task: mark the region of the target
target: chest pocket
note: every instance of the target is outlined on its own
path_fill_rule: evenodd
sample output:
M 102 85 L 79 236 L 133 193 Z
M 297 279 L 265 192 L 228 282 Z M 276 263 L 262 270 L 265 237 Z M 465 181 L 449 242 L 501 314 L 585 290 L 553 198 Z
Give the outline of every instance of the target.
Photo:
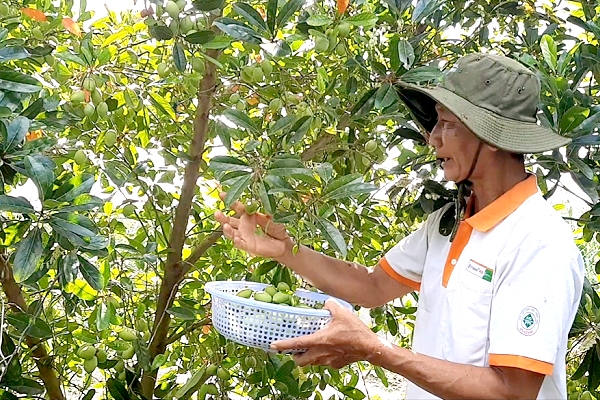
M 443 335 L 444 340 L 443 349 L 444 359 L 454 362 L 465 363 L 484 367 L 487 359 L 489 323 L 493 290 L 492 280 L 494 271 L 470 259 L 468 262 L 460 263 L 455 269 L 448 288 L 446 302 L 447 309 L 442 326 L 445 331 Z

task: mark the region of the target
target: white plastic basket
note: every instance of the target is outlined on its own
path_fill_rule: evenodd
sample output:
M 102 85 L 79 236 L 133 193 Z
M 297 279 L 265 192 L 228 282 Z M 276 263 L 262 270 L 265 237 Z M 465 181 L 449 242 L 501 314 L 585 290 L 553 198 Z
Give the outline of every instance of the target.
M 330 321 L 331 315 L 329 311 L 323 310 L 294 307 L 257 301 L 236 296 L 240 290 L 248 288 L 256 292 L 264 289 L 269 285 L 261 283 L 241 281 L 215 281 L 206 283 L 205 290 L 212 296 L 212 316 L 213 326 L 225 337 L 240 344 L 262 349 L 266 351 L 272 351 L 269 346 L 273 341 L 291 338 L 311 334 L 322 328 Z M 303 290 L 298 290 L 294 293 L 307 304 L 312 306 L 316 303 L 323 303 L 328 299 L 333 297 L 325 294 Z M 349 303 L 336 298 L 341 304 L 351 310 L 354 310 Z

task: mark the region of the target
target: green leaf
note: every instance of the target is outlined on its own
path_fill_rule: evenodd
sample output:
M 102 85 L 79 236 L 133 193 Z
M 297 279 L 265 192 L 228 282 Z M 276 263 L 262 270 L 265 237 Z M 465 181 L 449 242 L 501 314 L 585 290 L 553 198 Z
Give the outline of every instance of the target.
M 5 211 L 16 213 L 29 214 L 35 213 L 33 207 L 28 200 L 22 197 L 15 197 L 4 195 L 0 195 L 0 210 Z
M 282 380 L 285 377 L 291 374 L 292 371 L 296 368 L 296 364 L 293 360 L 289 360 L 281 365 L 276 369 L 274 379 L 278 381 Z
M 185 53 L 185 51 L 181 43 L 178 42 L 174 44 L 173 49 L 173 61 L 175 66 L 180 72 L 184 72 L 187 66 L 187 59 Z
M 592 203 L 595 204 L 600 200 L 597 189 L 595 183 L 591 180 L 587 178 L 581 173 L 573 171 L 570 171 L 570 174 L 573 179 L 578 185 L 590 198 Z
M 575 128 L 572 133 L 574 135 L 579 135 L 585 133 L 592 132 L 595 127 L 600 127 L 600 112 L 596 112 L 596 113 L 586 119 Z
M 552 37 L 546 34 L 541 37 L 540 44 L 542 54 L 547 65 L 554 71 L 556 71 L 557 65 L 557 46 Z
M 169 102 L 157 93 L 150 93 L 150 100 L 155 107 L 163 114 L 172 118 L 175 119 L 175 114 Z
M 94 289 L 99 291 L 103 289 L 105 285 L 104 280 L 98 268 L 89 261 L 85 257 L 78 255 L 79 269 L 82 274 L 84 278 L 90 285 Z
M 185 320 L 195 320 L 196 318 L 196 313 L 191 310 L 187 308 L 181 307 L 172 307 L 168 309 L 167 310 L 167 314 L 168 313 L 176 318 L 177 318 Z
M 23 59 L 29 57 L 29 53 L 23 47 L 19 46 L 9 46 L 0 48 L 0 63 L 6 62 L 12 60 Z
M 51 188 L 54 181 L 54 173 L 51 168 L 32 156 L 25 156 L 24 161 L 25 167 L 27 174 L 32 180 L 38 189 L 39 196 L 42 201 L 45 200 L 45 196 L 50 187 Z
M 71 178 L 54 191 L 52 197 L 55 200 L 61 202 L 71 202 L 80 195 L 89 193 L 95 181 L 94 175 L 88 174 L 83 174 Z
M 384 83 L 377 91 L 375 95 L 375 108 L 384 109 L 388 107 L 398 100 L 398 96 L 396 90 L 392 85 L 388 83 Z
M 125 38 L 126 37 L 131 34 L 134 33 L 133 28 L 129 26 L 128 26 L 123 27 L 123 28 L 107 37 L 102 44 L 102 48 L 106 48 L 111 44 Z
M 168 40 L 173 38 L 173 34 L 172 30 L 168 27 L 167 26 L 155 25 L 150 28 L 150 32 L 151 36 L 159 40 Z
M 43 386 L 34 380 L 25 377 L 21 377 L 20 381 L 14 382 L 7 382 L 6 386 L 15 391 L 21 393 L 26 394 L 30 396 L 37 396 L 45 392 L 44 386 Z
M 317 217 L 315 222 L 321 233 L 332 247 L 335 250 L 343 256 L 341 257 L 346 257 L 347 253 L 347 246 L 340 231 L 329 221 L 323 218 Z
M 390 39 L 389 50 L 389 57 L 391 69 L 392 71 L 396 71 L 400 68 L 401 60 L 400 62 L 399 47 L 400 37 L 396 34 Z
M 42 232 L 41 232 L 40 228 L 33 228 L 28 234 L 20 243 L 15 255 L 13 267 L 15 281 L 19 283 L 24 281 L 32 275 L 36 270 L 43 252 Z
M 269 194 L 270 188 L 267 182 L 266 183 L 264 180 L 258 183 L 258 193 L 262 204 L 267 214 L 272 215 L 275 213 L 276 210 L 275 197 Z
M 418 0 L 413 11 L 411 21 L 415 23 L 419 22 L 428 17 L 438 8 L 439 0 Z
M 276 26 L 282 28 L 288 21 L 297 11 L 301 9 L 305 2 L 305 0 L 289 0 L 281 9 L 278 14 L 276 18 Z
M 429 66 L 424 66 L 409 70 L 401 76 L 401 80 L 408 83 L 416 83 L 430 81 L 439 79 L 442 77 L 442 73 L 437 67 Z
M 110 326 L 110 321 L 112 317 L 112 310 L 110 306 L 107 302 L 103 300 L 96 308 L 96 330 L 101 331 L 108 329 Z
M 343 198 L 356 196 L 361 194 L 370 193 L 377 189 L 377 186 L 369 183 L 350 183 L 342 187 L 323 196 L 322 198 L 324 201 L 328 201 L 335 200 Z
M 84 60 L 77 55 L 68 51 L 63 51 L 65 52 L 60 52 L 55 54 L 56 57 L 65 61 L 66 61 L 78 64 L 82 66 L 87 67 L 88 65 Z
M 235 182 L 231 184 L 227 192 L 227 194 L 224 200 L 225 206 L 229 208 L 241 195 L 244 191 L 250 184 L 252 180 L 252 173 L 244 176 L 239 177 Z
M 250 27 L 238 21 L 231 19 L 232 18 L 221 17 L 214 21 L 213 24 L 222 31 L 227 34 L 236 39 L 246 42 L 254 44 L 262 44 L 262 37 L 255 31 Z
M 243 128 L 256 133 L 260 133 L 259 129 L 258 129 L 254 123 L 246 114 L 234 109 L 228 109 L 223 112 L 222 116 L 223 115 L 230 121 L 236 125 Z
M 375 95 L 378 89 L 374 88 L 366 92 L 360 99 L 352 108 L 350 111 L 350 116 L 356 116 L 358 119 L 368 114 L 372 108 L 374 104 Z
M 131 398 L 127 390 L 120 381 L 116 380 L 113 378 L 109 378 L 106 383 L 109 392 L 115 400 L 130 400 Z
M 370 12 L 364 12 L 359 14 L 358 14 L 346 19 L 345 22 L 355 26 L 371 26 L 377 24 L 378 18 L 374 13 Z
M 588 108 L 576 105 L 566 111 L 561 118 L 560 123 L 560 130 L 561 134 L 567 133 L 579 126 L 589 115 L 590 111 Z
M 70 222 L 57 216 L 52 216 L 49 221 L 49 223 L 57 233 L 63 236 L 71 242 L 75 246 L 91 250 L 98 250 L 106 248 L 108 244 L 108 240 L 101 236 L 97 235 L 93 232 L 85 227 Z
M 354 400 L 361 400 L 365 398 L 366 397 L 364 393 L 358 389 L 349 386 L 345 386 L 340 388 L 338 390 L 346 396 Z
M 35 338 L 42 339 L 48 338 L 53 336 L 53 332 L 47 323 L 41 319 L 22 312 L 14 312 L 6 315 L 6 319 L 12 326 L 16 328 L 19 333 L 31 336 Z
M 221 8 L 223 8 L 224 4 L 224 0 L 193 0 L 192 4 L 194 8 L 200 11 L 210 11 L 215 10 Z
M 233 9 L 248 22 L 252 25 L 259 28 L 264 31 L 269 31 L 266 23 L 261 16 L 259 12 L 250 5 L 242 2 L 237 3 L 233 4 Z
M 333 19 L 330 17 L 326 15 L 321 14 L 317 14 L 315 15 L 311 15 L 308 19 L 307 17 L 306 23 L 311 26 L 316 26 L 318 27 L 323 26 L 327 26 L 333 23 Z
M 232 40 L 228 37 L 224 35 L 218 35 L 209 42 L 204 44 L 203 47 L 206 49 L 224 49 L 230 46 Z M 213 62 L 214 63 L 213 61 L 209 59 L 209 61 Z
M 210 160 L 209 168 L 216 171 L 251 171 L 250 166 L 244 161 L 234 157 L 230 156 L 215 156 Z
M 358 183 L 362 183 L 362 175 L 358 173 L 343 175 L 339 176 L 328 184 L 325 188 L 323 192 L 323 196 L 330 194 L 349 184 Z
M 413 64 L 415 60 L 415 56 L 413 47 L 408 41 L 404 39 L 400 39 L 398 42 L 398 56 L 404 67 L 407 71 Z
M 277 14 L 278 0 L 268 0 L 267 9 L 267 24 L 271 33 L 275 31 L 276 18 Z
M 296 116 L 292 115 L 288 115 L 286 116 L 281 118 L 277 120 L 273 126 L 269 128 L 270 131 L 274 133 L 285 129 L 291 126 L 296 122 L 297 118 Z
M 18 116 L 9 125 L 6 132 L 6 137 L 2 145 L 5 151 L 5 152 L 9 152 L 14 148 L 21 144 L 25 138 L 26 135 L 29 130 L 30 124 L 29 119 L 22 116 Z
M 44 112 L 44 99 L 40 98 L 36 100 L 27 107 L 21 114 L 21 116 L 27 118 L 31 120 L 36 118 L 43 110 Z
M 193 44 L 205 44 L 213 40 L 216 36 L 215 32 L 209 30 L 206 30 L 202 31 L 194 32 L 190 34 L 185 36 L 185 40 Z
M 60 283 L 63 287 L 72 282 L 76 279 L 77 275 L 78 267 L 79 262 L 76 253 L 70 252 L 63 257 L 59 260 L 58 267 L 58 275 Z

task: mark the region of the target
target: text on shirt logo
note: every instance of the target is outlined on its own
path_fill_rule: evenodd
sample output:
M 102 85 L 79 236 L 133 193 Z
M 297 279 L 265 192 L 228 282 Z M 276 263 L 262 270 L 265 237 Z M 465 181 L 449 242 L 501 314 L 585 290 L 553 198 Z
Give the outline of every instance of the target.
M 486 281 L 491 282 L 493 274 L 493 270 L 471 259 L 467 265 L 466 268 L 467 271 Z
M 536 333 L 539 326 L 540 320 L 540 315 L 538 311 L 535 307 L 529 306 L 523 309 L 520 314 L 518 319 L 517 328 L 520 333 L 526 336 L 530 336 Z

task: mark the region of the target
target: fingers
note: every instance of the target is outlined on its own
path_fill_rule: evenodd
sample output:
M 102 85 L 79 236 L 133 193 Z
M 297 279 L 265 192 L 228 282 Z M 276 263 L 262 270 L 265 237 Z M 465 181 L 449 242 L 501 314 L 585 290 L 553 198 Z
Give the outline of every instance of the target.
M 230 207 L 232 210 L 239 214 L 241 214 L 245 213 L 245 207 L 241 202 L 237 201 L 235 201 Z M 227 194 L 227 192 L 220 192 L 219 195 L 222 201 L 225 201 L 225 198 Z
M 309 349 L 321 343 L 320 337 L 323 335 L 319 332 L 315 333 L 311 334 L 289 339 L 275 341 L 271 343 L 270 347 L 274 350 L 280 351 L 284 351 L 288 350 L 308 348 Z

